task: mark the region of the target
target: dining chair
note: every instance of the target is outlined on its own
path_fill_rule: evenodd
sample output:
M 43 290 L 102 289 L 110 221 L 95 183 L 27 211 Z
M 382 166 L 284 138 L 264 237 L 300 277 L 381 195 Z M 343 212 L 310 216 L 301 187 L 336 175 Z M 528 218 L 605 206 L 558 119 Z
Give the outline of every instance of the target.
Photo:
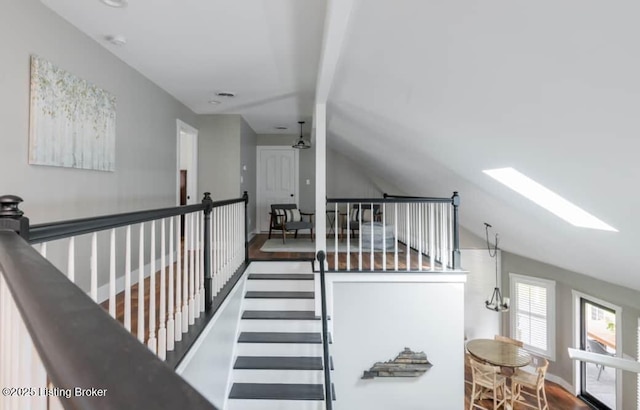
M 603 344 L 596 340 L 587 338 L 587 351 L 591 352 L 610 356 L 614 356 L 614 354 L 610 353 Z M 604 369 L 604 365 L 600 364 L 595 364 L 598 369 L 597 381 L 599 381 L 601 374 Z
M 532 363 L 535 367 L 535 373 L 531 373 L 520 369 L 511 377 L 511 408 L 516 402 L 524 406 L 540 410 L 549 410 L 549 406 L 547 401 L 545 389 L 545 377 L 549 363 L 547 359 L 541 358 L 536 358 L 536 361 Z M 535 406 L 526 402 L 523 395 L 529 396 L 537 399 L 537 405 Z M 524 387 L 528 390 L 523 390 Z
M 470 405 L 469 410 L 473 410 L 475 408 L 479 408 L 485 410 L 490 410 L 475 402 L 481 400 L 487 392 L 492 392 L 493 400 L 493 410 L 497 409 L 502 405 L 503 409 L 507 401 L 506 390 L 506 377 L 500 374 L 500 368 L 495 366 L 490 365 L 479 362 L 470 357 L 468 357 L 472 375 L 472 391 L 470 399 Z
M 500 335 L 495 335 L 493 340 L 500 341 L 512 344 L 522 348 L 524 346 L 523 342 L 515 339 Z
M 271 204 L 269 237 L 267 238 L 271 239 L 272 231 L 282 231 L 283 244 L 286 240 L 286 231 L 295 231 L 295 238 L 297 238 L 298 230 L 303 229 L 309 229 L 312 242 L 313 240 L 313 232 L 314 224 L 312 219 L 313 215 L 312 213 L 306 213 L 302 212 L 298 209 L 296 204 Z M 303 219 L 306 216 L 310 218 L 307 220 Z

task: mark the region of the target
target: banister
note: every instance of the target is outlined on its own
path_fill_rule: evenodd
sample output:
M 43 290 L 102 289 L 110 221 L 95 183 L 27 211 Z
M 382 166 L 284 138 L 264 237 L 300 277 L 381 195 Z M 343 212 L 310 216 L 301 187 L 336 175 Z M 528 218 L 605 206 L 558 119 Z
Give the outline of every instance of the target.
M 332 410 L 332 396 L 333 398 L 331 380 L 331 369 L 329 355 L 328 327 L 327 318 L 326 296 L 325 279 L 325 269 L 324 265 L 325 259 L 325 252 L 321 250 L 317 254 L 317 259 L 319 263 L 320 273 L 321 303 L 322 338 L 323 348 L 323 360 L 325 392 L 325 401 L 327 410 Z
M 204 211 L 207 205 L 201 203 L 199 204 L 189 205 L 151 210 L 139 211 L 110 215 L 84 218 L 72 220 L 41 224 L 32 225 L 29 229 L 29 234 L 28 239 L 31 244 L 43 242 L 109 229 L 185 214 L 198 211 Z M 243 198 L 232 199 L 219 201 L 214 201 L 209 205 L 213 208 L 245 201 Z
M 393 197 L 389 196 L 384 198 L 327 198 L 325 202 L 330 203 L 402 203 L 444 203 L 451 204 L 452 201 L 451 198 L 442 198 L 420 197 Z
M 137 408 L 172 409 L 180 408 L 201 409 L 216 408 L 135 338 L 105 311 L 15 232 L 4 228 L 0 232 L 0 270 L 14 298 L 16 305 L 51 380 L 55 387 L 67 389 L 106 389 L 104 397 L 71 395 L 69 399 L 61 398 L 64 409 L 114 409 Z

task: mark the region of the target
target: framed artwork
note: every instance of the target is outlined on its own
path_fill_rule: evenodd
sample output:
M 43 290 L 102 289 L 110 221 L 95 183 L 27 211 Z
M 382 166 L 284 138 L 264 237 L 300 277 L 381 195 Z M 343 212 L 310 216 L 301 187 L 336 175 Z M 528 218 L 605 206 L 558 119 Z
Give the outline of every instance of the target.
M 105 171 L 115 171 L 115 148 L 116 102 L 113 95 L 37 56 L 31 56 L 29 164 L 66 167 Z

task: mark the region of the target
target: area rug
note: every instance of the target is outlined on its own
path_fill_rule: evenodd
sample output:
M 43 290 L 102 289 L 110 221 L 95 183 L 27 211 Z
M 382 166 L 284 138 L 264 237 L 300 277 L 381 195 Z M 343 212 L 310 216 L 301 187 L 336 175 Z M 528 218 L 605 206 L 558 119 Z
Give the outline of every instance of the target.
M 301 238 L 297 239 L 293 238 L 287 238 L 285 243 L 282 242 L 282 238 L 273 238 L 267 240 L 260 249 L 261 252 L 315 252 L 315 242 L 313 242 L 308 238 Z M 347 252 L 347 240 L 339 241 L 338 252 Z M 350 252 L 357 252 L 359 251 L 357 239 L 355 241 L 352 239 L 349 248 Z M 327 252 L 333 252 L 335 249 L 335 242 L 332 240 L 327 240 Z M 368 252 L 371 250 L 365 247 L 362 252 Z M 379 249 L 375 249 L 374 252 L 383 252 Z M 388 249 L 387 252 L 393 252 L 393 249 Z M 403 253 L 402 248 L 397 251 Z

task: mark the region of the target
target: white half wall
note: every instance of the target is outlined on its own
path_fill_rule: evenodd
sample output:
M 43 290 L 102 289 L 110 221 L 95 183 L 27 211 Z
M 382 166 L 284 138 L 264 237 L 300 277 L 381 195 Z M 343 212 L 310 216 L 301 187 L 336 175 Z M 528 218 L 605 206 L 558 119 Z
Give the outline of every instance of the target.
M 333 282 L 333 343 L 330 348 L 335 368 L 332 378 L 337 395 L 336 408 L 351 409 L 385 410 L 390 409 L 422 409 L 426 406 L 435 409 L 461 409 L 464 405 L 464 277 L 456 283 L 422 283 L 418 282 L 382 283 L 374 279 L 370 282 Z M 369 380 L 362 380 L 363 371 L 368 370 L 376 363 L 394 359 L 405 347 L 425 352 L 433 367 L 418 378 L 376 378 Z
M 492 339 L 496 334 L 500 334 L 502 318 L 505 314 L 495 312 L 485 308 L 485 301 L 490 298 L 495 285 L 495 260 L 490 257 L 486 249 L 461 249 L 461 259 L 463 269 L 469 272 L 465 288 L 465 337 L 469 340 L 483 338 Z

